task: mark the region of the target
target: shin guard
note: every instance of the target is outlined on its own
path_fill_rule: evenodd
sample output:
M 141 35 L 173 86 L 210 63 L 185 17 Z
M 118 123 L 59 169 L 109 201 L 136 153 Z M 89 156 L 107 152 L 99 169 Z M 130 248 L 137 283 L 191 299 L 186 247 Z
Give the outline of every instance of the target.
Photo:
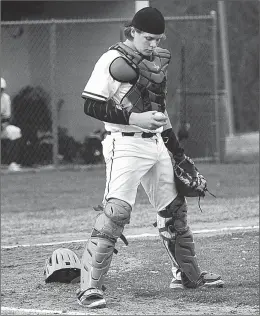
M 97 218 L 90 238 L 87 244 L 82 258 L 81 273 L 81 292 L 92 288 L 102 290 L 104 283 L 104 278 L 108 271 L 110 266 L 117 239 L 121 236 L 125 225 L 130 222 L 131 206 L 127 203 L 121 200 L 115 199 L 110 199 L 106 204 L 102 213 Z
M 199 285 L 198 282 L 200 282 L 201 271 L 199 266 L 195 252 L 195 246 L 192 233 L 189 229 L 186 233 L 176 234 L 175 240 L 168 240 L 170 241 L 163 240 L 164 245 L 175 267 L 179 267 L 182 273 L 182 280 L 184 285 L 189 288 L 195 288 Z
M 91 237 L 86 246 L 82 259 L 83 263 L 81 269 L 81 290 L 83 291 L 91 288 L 95 288 L 103 291 L 104 278 L 109 269 L 111 262 L 115 246 L 115 242 L 109 239 L 97 237 Z
M 181 270 L 182 274 L 182 280 L 185 286 L 191 288 L 197 287 L 201 276 L 201 272 L 195 252 L 195 246 L 192 233 L 187 224 L 187 204 L 184 197 L 177 196 L 169 206 L 164 210 L 158 213 L 157 218 L 157 224 L 161 238 L 174 267 Z

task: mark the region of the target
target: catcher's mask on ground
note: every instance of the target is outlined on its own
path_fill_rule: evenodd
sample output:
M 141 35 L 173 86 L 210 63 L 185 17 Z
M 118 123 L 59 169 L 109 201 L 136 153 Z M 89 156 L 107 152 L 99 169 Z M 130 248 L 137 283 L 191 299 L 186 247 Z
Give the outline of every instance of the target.
M 78 257 L 72 250 L 65 248 L 59 248 L 54 251 L 49 259 L 46 260 L 44 272 L 45 278 L 45 283 L 54 282 L 69 283 L 80 276 L 81 263 Z

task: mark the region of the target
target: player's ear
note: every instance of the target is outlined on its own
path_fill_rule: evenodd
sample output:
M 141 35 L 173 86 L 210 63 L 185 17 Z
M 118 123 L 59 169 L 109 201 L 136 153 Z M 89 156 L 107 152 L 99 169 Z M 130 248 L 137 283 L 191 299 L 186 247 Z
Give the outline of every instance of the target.
M 117 57 L 111 64 L 109 69 L 111 77 L 114 79 L 120 82 L 125 82 L 131 83 L 135 82 L 138 77 L 138 71 L 137 67 L 133 68 L 136 66 L 130 64 L 125 58 L 121 57 Z
M 130 33 L 133 38 L 134 36 L 136 31 L 134 27 L 131 27 L 131 29 Z

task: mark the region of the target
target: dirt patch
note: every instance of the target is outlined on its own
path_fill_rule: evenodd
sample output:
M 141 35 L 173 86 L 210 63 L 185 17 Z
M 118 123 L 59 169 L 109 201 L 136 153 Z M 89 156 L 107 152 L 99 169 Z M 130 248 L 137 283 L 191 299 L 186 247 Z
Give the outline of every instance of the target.
M 111 268 L 106 279 L 106 286 L 107 308 L 101 310 L 89 311 L 77 305 L 75 293 L 80 284 L 45 283 L 43 273 L 44 261 L 58 247 L 53 246 L 31 247 L 8 249 L 2 249 L 2 291 L 1 295 L 2 307 L 11 307 L 15 310 L 2 310 L 3 314 L 10 315 L 32 314 L 36 315 L 45 314 L 43 310 L 58 314 L 85 315 L 198 315 L 258 315 L 259 309 L 257 304 L 259 291 L 258 258 L 258 231 L 240 232 L 207 237 L 197 236 L 196 241 L 198 258 L 202 269 L 221 274 L 226 283 L 224 289 L 206 289 L 175 291 L 169 288 L 171 277 L 171 265 L 159 239 L 130 240 L 128 247 L 121 243 L 117 244 L 118 254 L 113 257 Z M 84 243 L 78 243 L 66 245 L 81 257 L 84 249 Z

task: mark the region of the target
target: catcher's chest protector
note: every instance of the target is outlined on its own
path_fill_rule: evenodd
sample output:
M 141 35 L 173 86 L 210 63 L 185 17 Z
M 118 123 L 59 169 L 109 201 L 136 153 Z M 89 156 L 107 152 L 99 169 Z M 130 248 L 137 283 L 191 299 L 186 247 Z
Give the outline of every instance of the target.
M 166 84 L 166 75 L 171 56 L 168 50 L 161 48 L 156 49 L 150 61 L 134 51 L 130 48 L 122 43 L 119 43 L 109 48 L 112 49 L 116 49 L 127 59 L 134 69 L 138 70 L 138 78 L 136 82 L 121 101 L 121 104 L 133 104 L 131 110 L 134 112 L 140 113 L 153 110 L 164 112 L 165 110 Z

